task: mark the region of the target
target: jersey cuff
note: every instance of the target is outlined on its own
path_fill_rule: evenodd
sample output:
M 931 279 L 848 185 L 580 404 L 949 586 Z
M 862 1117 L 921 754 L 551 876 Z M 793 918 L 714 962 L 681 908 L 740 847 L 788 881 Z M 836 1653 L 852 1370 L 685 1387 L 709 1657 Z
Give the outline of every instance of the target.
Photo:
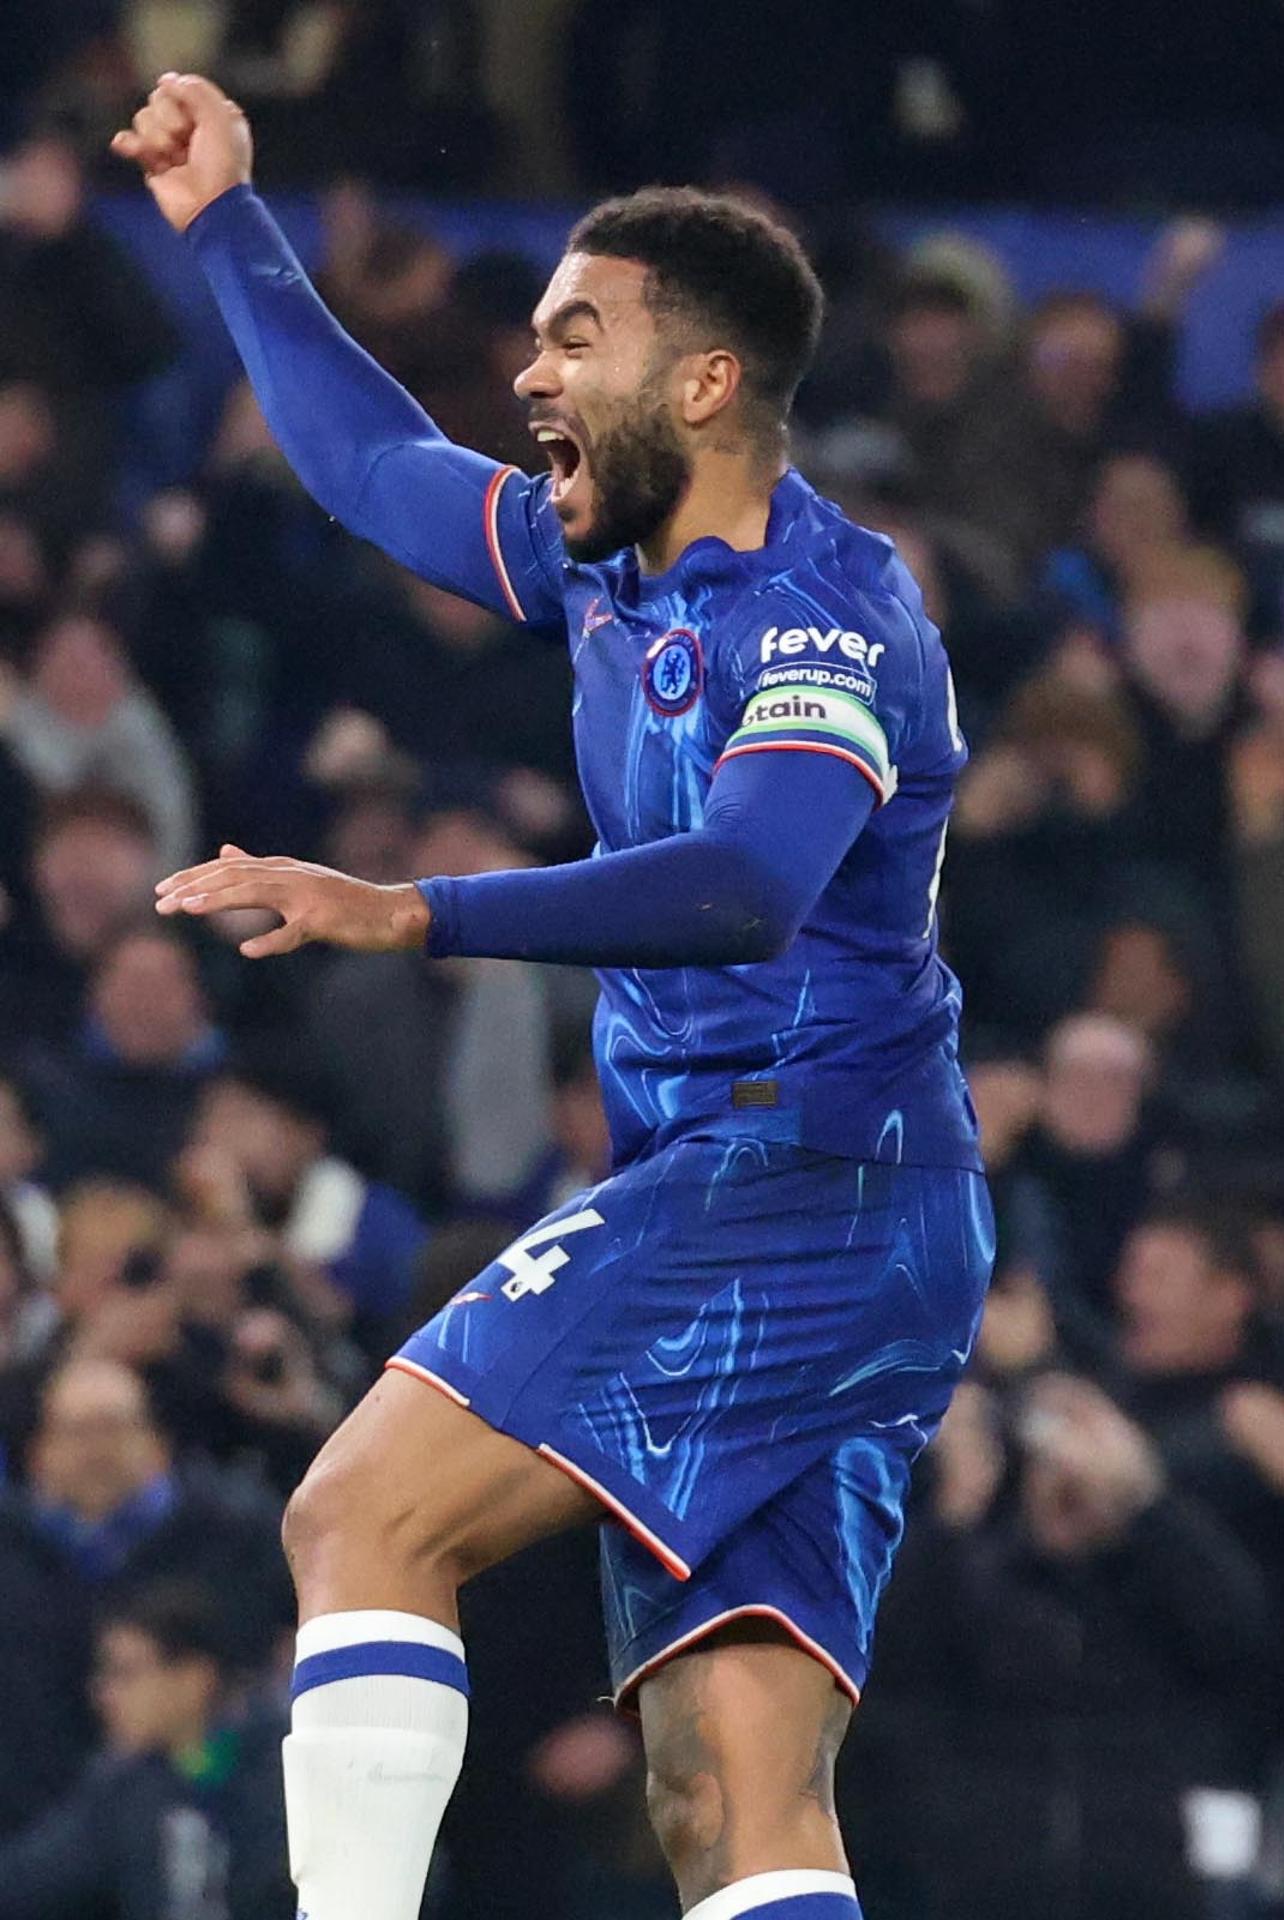
M 424 950 L 429 957 L 449 957 L 458 952 L 459 935 L 456 886 L 448 876 L 420 880 L 415 883 L 429 910 L 429 927 Z
M 184 229 L 183 236 L 199 254 L 202 243 L 219 237 L 220 231 L 240 217 L 237 210 L 246 202 L 257 202 L 258 198 L 251 184 L 242 181 L 225 190 L 202 208 Z

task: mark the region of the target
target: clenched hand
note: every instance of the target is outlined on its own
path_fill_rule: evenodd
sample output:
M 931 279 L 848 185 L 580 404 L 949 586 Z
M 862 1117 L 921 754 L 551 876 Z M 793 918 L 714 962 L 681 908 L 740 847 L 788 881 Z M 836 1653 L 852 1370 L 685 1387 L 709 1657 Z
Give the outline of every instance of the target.
M 196 917 L 242 909 L 268 910 L 280 915 L 282 926 L 240 943 L 240 953 L 253 959 L 291 952 L 308 943 L 323 942 L 361 952 L 388 952 L 422 947 L 430 922 L 428 907 L 415 884 L 382 886 L 354 878 L 320 865 L 287 857 L 254 857 L 227 843 L 217 859 L 172 875 L 157 885 L 157 912 L 166 916 L 185 914 Z
M 253 146 L 249 125 L 242 110 L 215 84 L 197 75 L 163 74 L 129 129 L 118 132 L 111 143 L 115 154 L 137 163 L 163 215 L 177 231 L 183 232 L 204 208 L 232 187 L 251 180 Z

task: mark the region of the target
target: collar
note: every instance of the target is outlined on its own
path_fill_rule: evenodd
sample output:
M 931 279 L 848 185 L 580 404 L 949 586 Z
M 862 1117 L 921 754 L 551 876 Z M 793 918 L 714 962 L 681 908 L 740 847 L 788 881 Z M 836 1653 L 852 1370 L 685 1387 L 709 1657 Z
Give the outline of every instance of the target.
M 658 574 L 643 573 L 635 548 L 625 549 L 618 559 L 601 564 L 602 570 L 617 576 L 625 599 L 644 605 L 698 583 L 751 579 L 760 573 L 778 570 L 781 561 L 780 546 L 786 541 L 810 501 L 816 497 L 812 488 L 795 467 L 790 466 L 773 487 L 764 542 L 758 549 L 737 550 L 719 536 L 709 535 L 691 541 L 669 568 Z M 591 578 L 599 569 L 589 567 L 577 570 Z

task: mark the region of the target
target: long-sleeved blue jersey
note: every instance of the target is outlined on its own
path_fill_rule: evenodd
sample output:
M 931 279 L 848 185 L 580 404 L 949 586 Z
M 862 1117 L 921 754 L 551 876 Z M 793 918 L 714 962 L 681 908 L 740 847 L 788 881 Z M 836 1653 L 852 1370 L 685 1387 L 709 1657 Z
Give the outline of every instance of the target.
M 260 201 L 240 187 L 211 205 L 189 230 L 273 431 L 301 478 L 328 511 L 421 575 L 537 629 L 568 633 L 575 676 L 573 724 L 581 783 L 599 841 L 595 859 L 556 869 L 427 882 L 434 952 L 569 960 L 597 965 L 602 993 L 594 1038 L 618 1163 L 688 1135 L 773 1139 L 864 1160 L 979 1169 L 975 1119 L 958 1062 L 959 990 L 937 952 L 935 907 L 953 786 L 965 759 L 946 657 L 914 583 L 889 541 L 856 527 L 791 469 L 775 486 L 764 546 L 745 553 L 716 538 L 696 540 L 664 575 L 643 574 L 632 550 L 590 567 L 567 559 L 546 479 L 533 480 L 446 441 L 419 407 L 332 321 Z

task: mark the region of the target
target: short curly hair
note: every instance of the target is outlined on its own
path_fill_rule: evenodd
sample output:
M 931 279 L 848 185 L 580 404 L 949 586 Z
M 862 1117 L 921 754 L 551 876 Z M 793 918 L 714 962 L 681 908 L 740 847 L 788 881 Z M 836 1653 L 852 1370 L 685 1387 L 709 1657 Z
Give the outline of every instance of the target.
M 822 287 L 797 237 L 787 228 L 744 200 L 688 188 L 652 187 L 600 204 L 576 224 L 569 237 L 567 251 L 637 261 L 648 270 L 647 303 L 655 315 L 681 323 L 707 346 L 721 345 L 735 352 L 742 365 L 747 400 L 782 421 L 814 356 L 825 309 Z

